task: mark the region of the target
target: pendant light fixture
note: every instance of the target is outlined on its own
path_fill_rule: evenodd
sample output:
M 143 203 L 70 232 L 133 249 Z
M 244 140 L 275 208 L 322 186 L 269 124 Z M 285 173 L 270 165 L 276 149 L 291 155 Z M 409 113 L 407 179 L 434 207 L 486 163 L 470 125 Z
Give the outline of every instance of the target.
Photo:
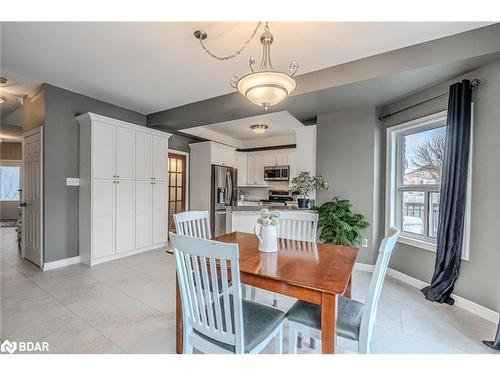
M 268 128 L 268 125 L 264 124 L 255 124 L 250 126 L 251 130 L 256 134 L 261 134 L 265 132 Z
M 261 106 L 266 110 L 271 106 L 276 105 L 292 93 L 297 86 L 294 77 L 299 65 L 295 62 L 290 63 L 290 74 L 275 71 L 271 61 L 270 47 L 274 39 L 267 22 L 265 22 L 265 29 L 260 38 L 263 50 L 260 66 L 256 70 L 256 62 L 254 57 L 251 57 L 249 61 L 251 71 L 252 72 L 240 78 L 234 76 L 231 81 L 231 86 L 235 88 L 248 99 L 255 104 Z M 203 40 L 207 39 L 207 34 L 199 30 L 194 33 L 195 37 L 200 40 L 200 44 L 207 53 L 218 60 L 226 60 L 238 56 L 254 37 L 262 22 L 259 22 L 251 37 L 245 43 L 235 54 L 229 56 L 221 57 L 217 56 L 209 51 L 204 44 Z

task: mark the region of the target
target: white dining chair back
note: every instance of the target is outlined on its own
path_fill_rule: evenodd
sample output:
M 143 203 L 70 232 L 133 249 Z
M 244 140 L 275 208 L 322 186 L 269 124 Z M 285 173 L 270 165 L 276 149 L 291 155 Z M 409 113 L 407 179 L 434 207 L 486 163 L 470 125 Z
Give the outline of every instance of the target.
M 301 241 L 316 242 L 316 236 L 318 221 L 318 214 L 309 212 L 281 212 L 280 222 L 278 230 L 278 237 L 281 238 Z
M 376 319 L 378 304 L 390 259 L 400 232 L 397 228 L 390 228 L 386 237 L 381 242 L 376 263 L 370 283 L 364 308 L 359 333 L 359 353 L 371 353 L 371 345 Z
M 213 350 L 206 349 L 207 352 L 218 351 L 218 346 L 212 346 L 196 334 L 192 334 L 194 330 L 212 339 L 235 347 L 235 353 L 243 353 L 244 347 L 242 304 L 240 281 L 238 244 L 224 243 L 171 233 L 170 236 L 175 255 L 184 322 L 184 352 L 190 353 L 193 346 L 202 349 L 208 347 Z M 233 286 L 230 290 L 229 283 L 230 279 Z M 217 270 L 218 265 L 220 271 L 219 278 Z
M 211 239 L 211 235 L 209 215 L 208 211 L 187 211 L 182 213 L 174 214 L 173 216 L 177 234 L 206 239 Z

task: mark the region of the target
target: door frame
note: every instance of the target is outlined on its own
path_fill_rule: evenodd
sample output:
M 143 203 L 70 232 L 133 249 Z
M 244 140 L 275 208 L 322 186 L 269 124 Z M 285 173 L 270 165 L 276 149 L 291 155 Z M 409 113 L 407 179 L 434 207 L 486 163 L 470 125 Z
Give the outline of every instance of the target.
M 186 157 L 186 168 L 185 173 L 186 177 L 185 196 L 185 203 L 186 211 L 189 211 L 190 195 L 190 190 L 189 192 L 190 184 L 190 162 L 189 153 L 187 152 L 170 149 L 169 148 L 167 156 L 167 179 L 168 177 L 168 154 L 173 154 L 182 155 Z M 167 195 L 167 204 L 168 206 L 169 182 L 171 181 L 167 181 L 166 187 Z M 167 231 L 168 233 L 169 224 L 168 220 L 169 216 L 168 207 L 167 205 Z
M 44 187 L 43 183 L 44 169 L 44 148 L 43 125 L 22 133 L 22 172 L 21 174 L 22 198 L 24 202 L 25 190 L 26 186 L 25 185 L 26 180 L 25 173 L 26 170 L 25 165 L 25 138 L 40 133 L 40 210 L 40 249 L 41 263 L 39 267 L 43 270 L 44 266 L 44 194 Z M 23 207 L 22 214 L 22 237 L 21 255 L 24 259 L 26 252 L 25 245 L 26 224 L 25 215 L 25 210 Z

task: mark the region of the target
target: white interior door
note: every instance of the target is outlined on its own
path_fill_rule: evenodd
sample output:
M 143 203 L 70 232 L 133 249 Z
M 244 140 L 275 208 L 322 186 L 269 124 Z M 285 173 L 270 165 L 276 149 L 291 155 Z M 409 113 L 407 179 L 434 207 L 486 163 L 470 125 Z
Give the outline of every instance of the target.
M 146 180 L 151 181 L 152 176 L 152 135 L 138 131 L 136 131 L 136 142 L 135 149 L 136 155 L 135 160 L 136 180 Z
M 41 267 L 43 263 L 42 240 L 42 131 L 40 127 L 40 130 L 23 138 L 23 171 L 24 175 L 23 200 L 22 206 L 24 207 L 23 228 L 24 244 L 23 253 L 25 258 L 37 265 Z
M 149 181 L 136 181 L 136 215 L 135 219 L 136 223 L 136 247 L 139 248 L 150 246 L 153 244 L 152 237 L 152 188 L 153 184 Z
M 120 127 L 116 127 L 116 174 L 117 178 L 126 179 L 135 179 L 135 130 Z
M 166 235 L 167 221 L 166 223 L 167 210 L 166 206 L 167 202 L 167 197 L 166 184 L 163 182 L 154 182 L 152 192 L 153 190 L 153 213 L 152 219 L 153 239 L 153 243 L 160 243 L 166 241 Z
M 92 219 L 93 231 L 92 243 L 93 249 L 93 258 L 96 259 L 113 255 L 115 251 L 115 185 L 114 180 L 93 180 L 93 221 Z
M 94 178 L 107 178 L 112 179 L 115 175 L 115 126 L 97 122 L 93 126 L 93 164 Z
M 116 252 L 119 253 L 135 249 L 135 181 L 127 180 L 118 180 L 115 185 L 116 197 Z
M 168 147 L 168 139 L 161 137 L 156 136 L 152 138 L 152 176 L 157 180 L 165 181 L 167 173 Z

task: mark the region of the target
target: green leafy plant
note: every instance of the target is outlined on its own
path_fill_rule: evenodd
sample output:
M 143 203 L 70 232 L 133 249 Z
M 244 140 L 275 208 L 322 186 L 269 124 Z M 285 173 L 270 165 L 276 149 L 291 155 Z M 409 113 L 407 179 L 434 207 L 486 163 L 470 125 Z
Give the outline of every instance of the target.
M 292 191 L 297 192 L 302 199 L 307 199 L 312 191 L 317 190 L 324 190 L 328 189 L 328 184 L 324 177 L 320 176 L 311 176 L 310 172 L 302 171 L 295 177 L 291 181 L 291 187 Z
M 325 203 L 319 207 L 314 208 L 319 214 L 318 228 L 320 231 L 319 239 L 325 242 L 345 246 L 359 246 L 361 243 L 361 230 L 368 227 L 369 223 L 365 219 L 363 215 L 354 213 L 351 210 L 352 205 L 349 200 L 334 197 L 331 201 Z

